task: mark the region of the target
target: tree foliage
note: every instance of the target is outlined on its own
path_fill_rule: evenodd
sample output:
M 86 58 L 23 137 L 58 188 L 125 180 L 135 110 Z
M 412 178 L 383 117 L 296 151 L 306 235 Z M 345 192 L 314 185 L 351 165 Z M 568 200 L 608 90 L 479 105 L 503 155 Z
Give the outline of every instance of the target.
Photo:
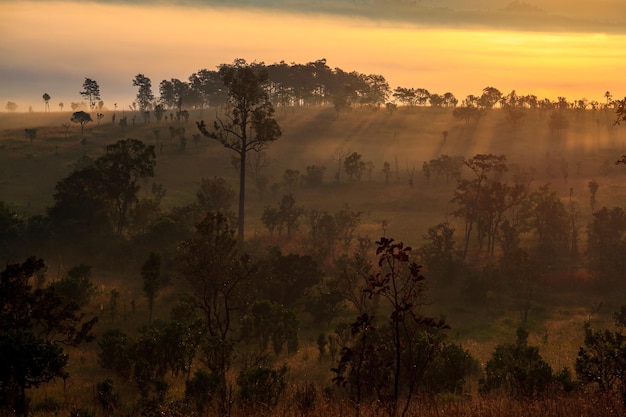
M 22 416 L 27 414 L 26 390 L 48 382 L 63 375 L 69 358 L 61 345 L 76 346 L 93 338 L 91 331 L 98 318 L 85 321 L 79 305 L 58 295 L 53 286 L 34 290 L 28 281 L 44 266 L 43 260 L 32 257 L 21 264 L 9 264 L 0 274 L 0 406 Z
M 138 92 L 136 96 L 140 111 L 144 112 L 145 111 L 150 109 L 154 100 L 154 96 L 152 92 L 152 87 L 151 80 L 143 74 L 137 74 L 133 80 L 133 86 L 139 87 Z
M 360 413 L 360 405 L 368 391 L 378 399 L 390 416 L 406 415 L 410 403 L 424 377 L 427 368 L 434 358 L 442 339 L 444 330 L 448 327 L 443 320 L 438 320 L 422 315 L 419 310 L 423 302 L 424 281 L 425 277 L 420 274 L 420 268 L 410 257 L 411 248 L 402 243 L 383 237 L 377 242 L 378 272 L 369 276 L 367 288 L 362 289 L 371 297 L 377 297 L 391 313 L 378 329 L 373 317 L 366 313 L 360 315 L 351 326 L 352 345 L 343 347 L 342 356 L 337 366 L 333 370 L 336 375 L 333 381 L 342 386 L 347 387 L 356 405 L 357 417 Z
M 587 321 L 585 328 L 584 347 L 580 347 L 575 364 L 576 374 L 583 385 L 594 385 L 599 391 L 604 393 L 617 392 L 621 395 L 623 403 L 626 404 L 626 335 L 622 334 L 622 329 L 615 331 L 609 329 L 599 330 L 594 330 Z
M 84 127 L 87 123 L 92 122 L 92 119 L 89 113 L 82 111 L 77 111 L 72 114 L 70 121 L 74 123 L 80 124 L 81 128 L 81 138 L 84 138 Z
M 515 343 L 504 344 L 497 346 L 491 358 L 487 363 L 485 371 L 487 376 L 481 381 L 481 392 L 488 393 L 493 391 L 502 392 L 519 399 L 535 397 L 545 392 L 554 381 L 551 366 L 540 356 L 538 347 L 528 346 L 528 334 L 524 329 L 520 328 L 517 333 L 517 339 Z
M 79 94 L 88 100 L 89 105 L 92 110 L 96 107 L 96 101 L 101 100 L 100 93 L 100 87 L 96 81 L 89 78 L 85 78 L 83 85 L 83 91 L 79 92 Z
M 135 139 L 126 139 L 107 146 L 106 154 L 94 160 L 86 158 L 64 179 L 57 183 L 54 196 L 55 204 L 48 212 L 58 230 L 71 236 L 83 233 L 87 236 L 95 231 L 101 232 L 114 225 L 114 230 L 121 236 L 128 227 L 129 216 L 132 209 L 137 202 L 140 181 L 154 175 L 155 159 L 154 147 Z

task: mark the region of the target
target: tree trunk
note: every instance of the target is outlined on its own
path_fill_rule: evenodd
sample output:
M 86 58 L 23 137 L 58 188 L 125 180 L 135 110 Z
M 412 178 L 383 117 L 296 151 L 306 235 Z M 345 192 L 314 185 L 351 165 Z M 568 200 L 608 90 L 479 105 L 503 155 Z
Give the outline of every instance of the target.
M 238 244 L 241 249 L 243 247 L 244 237 L 244 223 L 245 201 L 245 194 L 246 162 L 245 137 L 242 141 L 242 149 L 240 152 L 240 165 L 239 198 L 238 221 Z

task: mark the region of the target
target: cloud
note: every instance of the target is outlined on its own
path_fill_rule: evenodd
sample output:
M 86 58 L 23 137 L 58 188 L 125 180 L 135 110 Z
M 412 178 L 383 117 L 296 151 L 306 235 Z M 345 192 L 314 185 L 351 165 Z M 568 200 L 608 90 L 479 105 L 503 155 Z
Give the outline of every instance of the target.
M 385 21 L 462 29 L 473 28 L 508 30 L 564 32 L 593 32 L 626 33 L 626 3 L 622 0 L 528 0 L 513 0 L 506 3 L 499 0 L 367 0 L 360 1 L 348 0 L 318 0 L 314 1 L 294 0 L 182 0 L 175 1 L 158 0 L 98 0 L 94 3 L 121 5 L 195 7 L 223 7 L 253 10 L 257 9 L 304 14 L 318 14 L 364 18 L 374 21 Z
M 569 91 L 559 91 L 558 95 L 585 96 L 589 98 L 620 86 L 626 66 L 622 53 L 626 48 L 626 36 L 593 33 L 512 31 L 460 26 L 455 28 L 396 20 L 353 17 L 346 11 L 353 7 L 368 8 L 388 6 L 387 14 L 419 5 L 390 1 L 311 3 L 307 12 L 302 4 L 282 1 L 255 2 L 270 7 L 281 7 L 281 12 L 255 8 L 249 3 L 239 8 L 209 6 L 217 1 L 188 1 L 184 6 L 135 0 L 134 4 L 110 2 L 4 2 L 0 2 L 0 102 L 24 100 L 20 107 L 41 106 L 41 95 L 47 91 L 53 98 L 53 107 L 58 100 L 68 104 L 82 99 L 78 94 L 85 77 L 98 80 L 106 106 L 116 101 L 125 109 L 137 93 L 131 79 L 140 72 L 151 79 L 156 96 L 160 80 L 175 78 L 184 80 L 199 69 L 211 69 L 240 57 L 249 61 L 305 63 L 325 58 L 331 68 L 385 76 L 391 87 L 417 87 L 440 93 L 451 91 L 461 99 L 467 94 L 477 94 L 488 84 L 507 92 L 516 88 L 520 93 L 555 98 L 555 85 L 567 86 Z M 436 3 L 450 7 L 439 10 L 440 15 L 448 13 L 467 22 L 482 16 L 459 0 L 440 0 Z M 485 1 L 481 5 L 503 13 L 504 4 Z M 558 0 L 546 0 L 541 7 L 549 15 Z M 540 11 L 530 10 L 524 19 L 545 14 Z M 423 4 L 434 9 L 435 1 L 421 0 Z M 323 7 L 333 13 L 314 12 Z M 298 13 L 283 10 L 298 8 Z

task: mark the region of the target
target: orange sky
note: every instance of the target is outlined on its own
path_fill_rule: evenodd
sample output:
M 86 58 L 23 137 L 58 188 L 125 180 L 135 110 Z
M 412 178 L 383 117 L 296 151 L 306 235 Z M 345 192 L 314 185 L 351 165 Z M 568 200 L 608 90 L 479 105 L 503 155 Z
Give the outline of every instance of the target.
M 79 91 L 86 76 L 99 82 L 105 106 L 118 101 L 125 109 L 137 93 L 131 82 L 136 74 L 142 73 L 151 78 L 156 96 L 160 80 L 174 78 L 184 79 L 201 68 L 215 69 L 218 64 L 232 62 L 235 58 L 272 63 L 281 61 L 303 63 L 325 58 L 329 66 L 362 73 L 384 75 L 391 87 L 425 88 L 436 93 L 453 92 L 460 100 L 468 94 L 479 94 L 484 87 L 493 86 L 506 93 L 515 88 L 519 94 L 532 94 L 553 99 L 562 95 L 572 100 L 584 97 L 604 101 L 603 94 L 609 89 L 616 98 L 626 95 L 626 35 L 614 34 L 562 32 L 552 33 L 501 31 L 485 29 L 455 29 L 316 14 L 281 13 L 258 10 L 197 7 L 107 5 L 95 3 L 4 1 L 0 6 L 0 112 L 8 100 L 15 101 L 24 112 L 31 104 L 35 110 L 43 110 L 41 94 L 49 92 L 54 110 L 59 101 L 80 101 Z

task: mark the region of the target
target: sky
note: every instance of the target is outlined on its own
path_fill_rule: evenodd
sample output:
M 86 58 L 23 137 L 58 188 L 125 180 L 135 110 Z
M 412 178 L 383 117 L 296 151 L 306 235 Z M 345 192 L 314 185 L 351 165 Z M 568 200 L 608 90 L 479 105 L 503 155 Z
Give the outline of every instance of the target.
M 554 100 L 558 97 L 604 101 L 604 91 L 610 91 L 616 99 L 626 95 L 626 0 L 544 0 L 540 2 L 480 0 L 305 0 L 67 1 L 41 1 L 0 0 L 0 112 L 9 100 L 18 104 L 18 111 L 44 111 L 42 95 L 48 92 L 52 110 L 57 110 L 60 101 L 68 112 L 70 102 L 80 102 L 83 81 L 88 77 L 97 81 L 106 107 L 128 108 L 138 92 L 131 82 L 140 73 L 150 78 L 156 96 L 160 81 L 173 78 L 184 80 L 199 69 L 215 69 L 238 58 L 270 64 L 280 62 L 303 64 L 325 58 L 329 67 L 366 74 L 384 75 L 391 87 L 424 88 L 434 93 L 452 92 L 459 100 L 490 85 L 506 93 L 514 89 L 519 95 L 532 94 Z

